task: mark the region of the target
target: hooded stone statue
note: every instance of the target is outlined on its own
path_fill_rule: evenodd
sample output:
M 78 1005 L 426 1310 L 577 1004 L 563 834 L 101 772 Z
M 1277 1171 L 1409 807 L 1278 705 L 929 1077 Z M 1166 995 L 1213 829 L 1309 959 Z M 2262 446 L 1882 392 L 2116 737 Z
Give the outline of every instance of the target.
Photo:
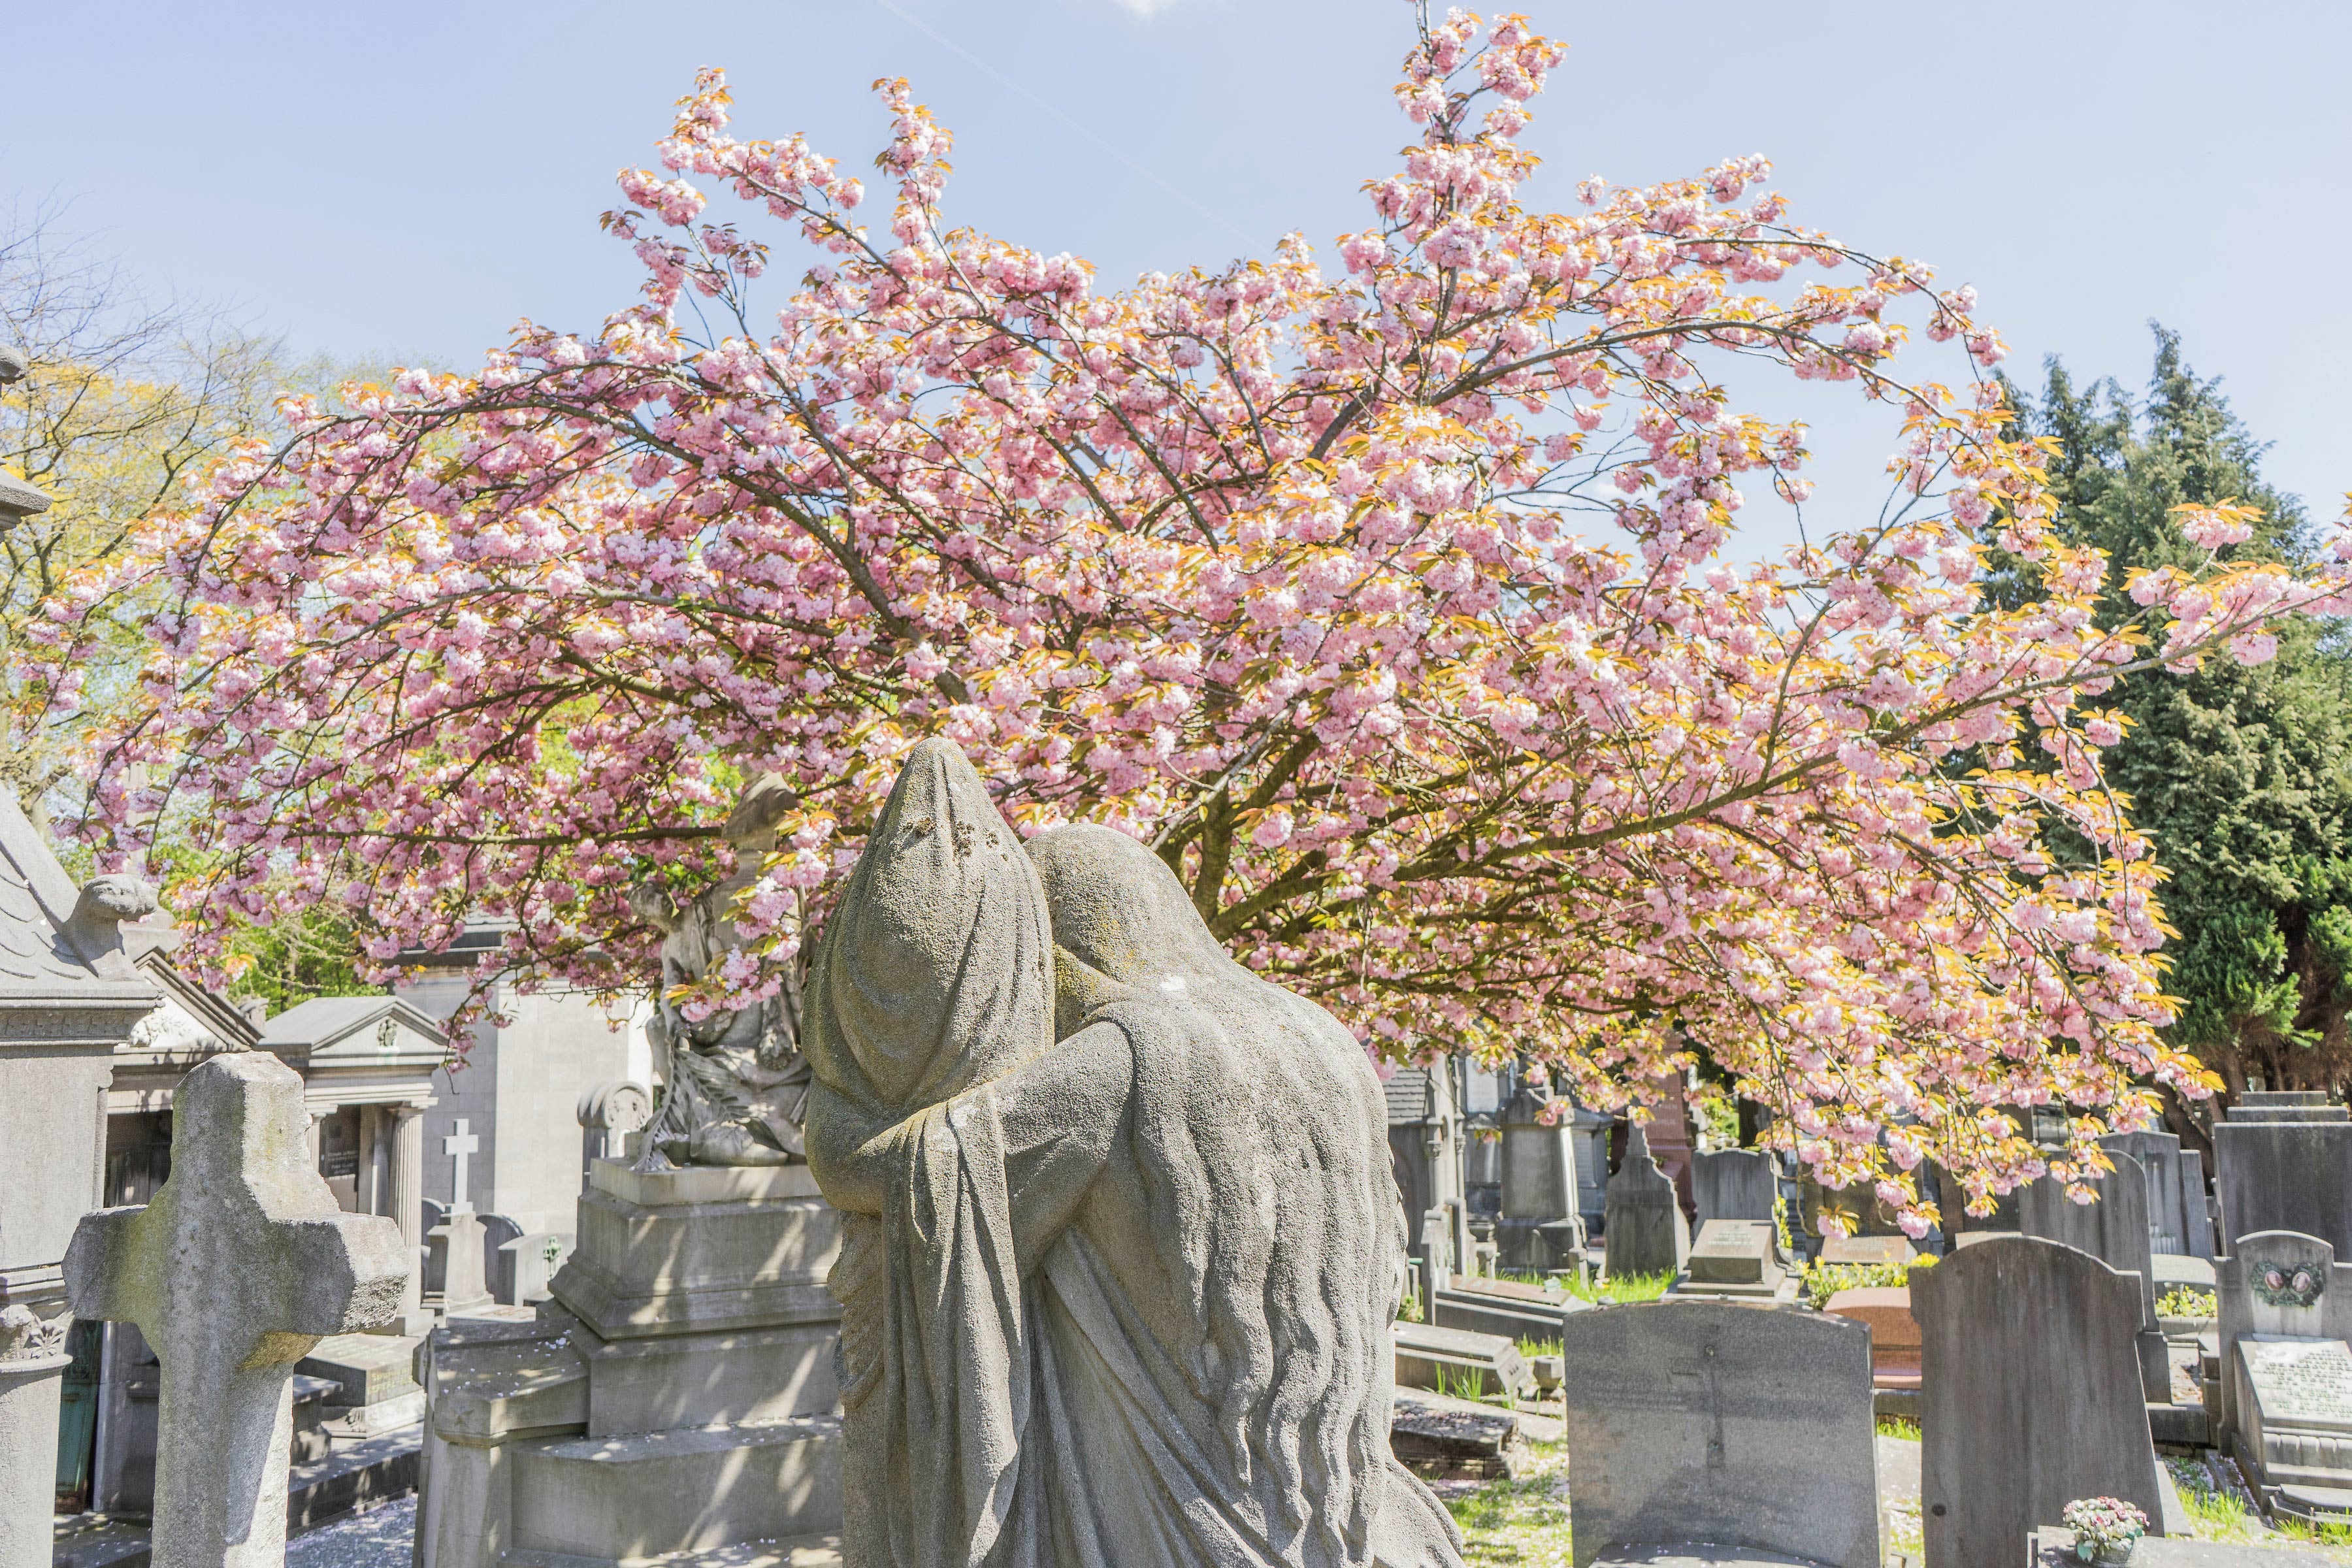
M 844 1301 L 845 1557 L 856 1568 L 1456 1568 L 1460 1541 L 1441 1504 L 1391 1457 L 1391 1336 L 1406 1243 L 1377 1081 L 1355 1039 L 1323 1009 L 1255 976 L 1223 953 L 1170 870 L 1139 843 L 1100 826 L 1060 828 L 1022 848 L 955 748 L 928 742 L 911 755 L 816 956 L 803 1044 L 815 1075 L 807 1132 L 818 1181 L 849 1222 L 834 1287 Z

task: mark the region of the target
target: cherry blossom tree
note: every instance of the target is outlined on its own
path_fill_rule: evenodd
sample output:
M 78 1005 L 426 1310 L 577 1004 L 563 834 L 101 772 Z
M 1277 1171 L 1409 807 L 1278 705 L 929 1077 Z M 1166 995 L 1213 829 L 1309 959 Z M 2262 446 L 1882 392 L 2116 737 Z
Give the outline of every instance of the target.
M 1924 1229 L 1923 1159 L 1951 1168 L 1978 1201 L 2045 1167 L 2006 1110 L 2060 1103 L 2075 1114 L 2062 1174 L 2099 1169 L 2095 1136 L 2148 1121 L 2154 1084 L 2203 1094 L 2202 1070 L 2166 1043 L 2158 868 L 2099 766 L 2121 723 L 2099 699 L 2127 670 L 2268 652 L 2267 621 L 2347 608 L 2345 542 L 2314 572 L 2231 560 L 2251 520 L 2227 505 L 2186 515 L 2203 563 L 2135 582 L 2140 621 L 2095 626 L 2103 559 L 2054 540 L 2041 448 L 2015 430 L 1990 371 L 2003 351 L 1967 289 L 1793 223 L 1754 156 L 1641 189 L 1588 181 L 1568 214 L 1522 207 L 1530 105 L 1562 51 L 1518 17 L 1423 16 L 1395 96 L 1418 133 L 1328 267 L 1296 235 L 1262 258 L 1104 289 L 1086 264 L 949 225 L 941 206 L 949 135 L 893 80 L 885 232 L 860 225 L 865 189 L 802 140 L 739 140 L 721 74 L 708 70 L 604 227 L 644 264 L 643 296 L 586 335 L 528 324 L 473 377 L 416 373 L 289 412 L 298 434 L 222 464 L 185 507 L 151 519 L 136 562 L 83 578 L 52 605 L 46 698 L 70 709 L 76 640 L 120 596 L 168 585 L 135 716 L 89 756 L 89 837 L 121 859 L 171 830 L 203 852 L 169 896 L 202 933 L 332 899 L 373 933 L 372 961 L 449 940 L 468 912 L 512 918 L 500 964 L 602 988 L 645 984 L 656 939 L 627 898 L 647 878 L 688 893 L 733 868 L 717 826 L 749 780 L 779 775 L 777 838 L 740 905 L 761 948 L 691 1005 L 725 1005 L 772 986 L 812 932 L 910 743 L 940 733 L 966 748 L 1023 832 L 1092 818 L 1150 842 L 1245 962 L 1323 1000 L 1391 1058 L 1464 1048 L 1549 1063 L 1596 1104 L 1621 1105 L 1698 1053 L 1778 1114 L 1775 1132 L 1831 1186 L 1866 1183 Z M 1822 542 L 1756 561 L 1737 529 L 1742 506 L 1796 503 L 1807 490 L 1805 430 L 1735 408 L 1727 376 L 1839 383 L 1884 413 L 1895 449 L 1886 505 Z M 766 288 L 777 244 L 811 260 L 797 288 Z M 2026 602 L 1982 590 L 1990 551 Z

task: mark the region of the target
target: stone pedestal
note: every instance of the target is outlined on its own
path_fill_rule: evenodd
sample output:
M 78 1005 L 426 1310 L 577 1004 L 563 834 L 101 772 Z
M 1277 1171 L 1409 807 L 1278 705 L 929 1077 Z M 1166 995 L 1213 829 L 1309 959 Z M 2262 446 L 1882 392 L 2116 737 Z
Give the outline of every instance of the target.
M 474 1312 L 493 1303 L 485 1275 L 485 1229 L 479 1217 L 469 1206 L 451 1210 L 444 1220 L 426 1234 L 426 1272 L 442 1282 L 440 1300 L 436 1303 L 444 1316 Z
M 417 1535 L 417 1568 L 579 1568 L 762 1542 L 817 1542 L 838 1531 L 842 1507 L 835 1354 L 839 1310 L 824 1285 L 839 1247 L 840 1225 L 806 1167 L 689 1168 L 649 1175 L 600 1160 L 579 1203 L 578 1240 L 535 1324 L 470 1322 L 437 1330 L 420 1356 L 428 1407 Z
M 51 1554 L 51 1511 L 56 1485 L 56 1453 L 63 1376 L 71 1358 L 64 1352 L 61 1321 L 13 1337 L 0 1325 L 0 1563 L 9 1568 L 46 1568 Z

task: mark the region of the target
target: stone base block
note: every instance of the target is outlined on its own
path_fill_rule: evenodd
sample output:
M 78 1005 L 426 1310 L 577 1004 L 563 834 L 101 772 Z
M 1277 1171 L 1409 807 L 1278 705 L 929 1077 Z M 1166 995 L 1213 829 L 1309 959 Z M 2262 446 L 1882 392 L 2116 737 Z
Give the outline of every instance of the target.
M 699 1552 L 673 1553 L 659 1558 L 626 1561 L 617 1568 L 844 1568 L 840 1537 L 828 1531 L 786 1541 L 758 1542 Z M 508 1568 L 606 1568 L 614 1560 L 585 1559 L 560 1553 L 518 1550 L 505 1553 L 500 1561 Z
M 809 1417 L 607 1437 L 551 1438 L 517 1447 L 513 1454 L 513 1552 L 551 1552 L 607 1564 L 837 1531 L 842 1520 L 840 1422 L 832 1416 Z
M 1470 1395 L 1505 1394 L 1515 1399 L 1534 1399 L 1537 1391 L 1532 1372 L 1513 1339 L 1444 1327 L 1399 1322 L 1394 1327 L 1394 1383 L 1399 1389 L 1412 1388 Z
M 1391 1446 L 1395 1457 L 1416 1473 L 1429 1479 L 1492 1479 L 1511 1478 L 1524 1455 L 1518 1415 L 1489 1405 L 1400 1390 L 1391 1409 Z
M 588 1366 L 587 1436 L 599 1436 L 753 1422 L 831 1412 L 839 1402 L 835 1353 L 838 1325 L 829 1321 L 774 1329 L 605 1340 L 583 1324 L 570 1342 Z
M 2210 1446 L 2210 1425 L 2203 1406 L 2149 1404 L 2147 1408 L 2152 1441 L 2159 1447 L 2200 1447 Z
M 1559 1341 L 1569 1311 L 1565 1306 L 1510 1300 L 1479 1292 L 1440 1289 L 1432 1316 L 1436 1326 L 1543 1343 Z
M 824 1288 L 840 1243 L 840 1215 L 819 1196 L 807 1167 L 694 1168 L 644 1174 L 605 1160 L 592 1167 L 590 1189 L 579 1199 L 577 1247 L 550 1285 L 553 1298 L 608 1340 L 695 1331 L 713 1332 L 838 1320 L 838 1307 Z
M 320 1426 L 332 1438 L 364 1438 L 414 1426 L 422 1421 L 426 1410 L 425 1394 L 419 1390 L 387 1400 L 359 1406 L 327 1405 Z
M 340 1383 L 343 1392 L 332 1404 L 353 1407 L 372 1405 L 419 1392 L 414 1374 L 414 1353 L 423 1336 L 415 1337 L 359 1333 L 322 1338 L 297 1365 L 298 1373 Z

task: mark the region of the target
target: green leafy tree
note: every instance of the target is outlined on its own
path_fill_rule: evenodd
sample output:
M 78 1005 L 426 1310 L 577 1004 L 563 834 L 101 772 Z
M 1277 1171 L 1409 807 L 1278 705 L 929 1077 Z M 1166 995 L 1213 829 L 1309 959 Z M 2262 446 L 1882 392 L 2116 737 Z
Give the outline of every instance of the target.
M 2253 668 L 2212 658 L 2191 673 L 2146 672 L 2123 682 L 2114 704 L 2129 721 L 2125 741 L 2107 753 L 2108 779 L 2129 796 L 2133 821 L 2154 833 L 2159 863 L 2170 873 L 2161 897 L 2171 927 L 2169 988 L 2183 1005 L 2172 1037 L 2215 1068 L 2233 1097 L 2254 1079 L 2274 1088 L 2344 1088 L 2352 1076 L 2347 1015 L 2352 1000 L 2352 654 L 2342 630 L 2303 622 L 2281 631 L 2277 658 Z M 2080 388 L 2053 358 L 2040 397 L 2011 391 L 2012 405 L 2051 447 L 2050 471 L 2066 534 L 2116 559 L 2102 618 L 2116 625 L 2141 614 L 2119 586 L 2132 567 L 2192 563 L 2192 550 L 2168 515 L 2175 506 L 2233 501 L 2259 510 L 2263 520 L 2236 553 L 2299 561 L 2313 549 L 2301 501 L 2269 486 L 2260 474 L 2263 448 L 2236 418 L 2215 380 L 2200 379 L 2184 361 L 2177 335 L 2158 327 L 2154 374 L 2138 405 L 2112 378 Z
M 23 679 L 14 660 L 47 601 L 72 574 L 121 553 L 136 521 L 175 500 L 185 479 L 221 457 L 238 437 L 280 429 L 275 401 L 286 390 L 316 394 L 381 373 L 381 366 L 288 359 L 278 340 L 257 335 L 203 302 L 152 299 L 88 237 L 72 232 L 58 204 L 0 205 L 0 339 L 25 356 L 29 374 L 0 393 L 0 468 L 25 478 L 52 498 L 50 509 L 0 531 L 0 787 L 15 794 L 37 823 L 78 797 L 77 747 L 93 724 L 102 724 L 130 689 L 149 644 L 142 625 L 153 605 L 134 598 L 114 605 L 79 671 L 94 698 L 85 710 L 60 718 Z M 336 910 L 313 905 L 294 917 L 241 929 L 227 945 L 219 973 L 233 999 L 260 996 L 276 1011 L 315 996 L 378 992 L 357 974 L 358 935 Z M 71 868 L 84 876 L 96 869 L 80 845 L 58 846 Z M 184 861 L 188 854 L 166 835 L 158 858 Z

